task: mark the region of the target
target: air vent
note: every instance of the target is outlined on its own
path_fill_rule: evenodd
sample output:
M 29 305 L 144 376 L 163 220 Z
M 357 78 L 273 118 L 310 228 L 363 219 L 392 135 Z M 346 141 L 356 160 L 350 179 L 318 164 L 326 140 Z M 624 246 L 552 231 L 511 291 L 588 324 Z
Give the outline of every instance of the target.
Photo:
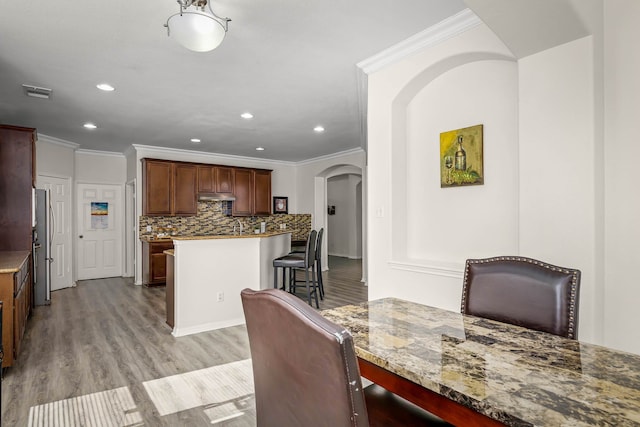
M 22 86 L 25 94 L 27 96 L 43 99 L 50 99 L 52 93 L 52 89 L 23 84 Z

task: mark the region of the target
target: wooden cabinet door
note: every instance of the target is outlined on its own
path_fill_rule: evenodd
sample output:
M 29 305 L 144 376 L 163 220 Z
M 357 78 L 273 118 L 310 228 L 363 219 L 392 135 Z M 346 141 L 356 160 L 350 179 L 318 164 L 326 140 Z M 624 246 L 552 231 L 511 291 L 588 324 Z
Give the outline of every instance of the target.
M 214 168 L 215 172 L 215 179 L 216 187 L 215 191 L 219 193 L 234 193 L 234 181 L 233 172 L 234 168 L 229 167 L 218 166 Z
M 165 282 L 166 278 L 166 256 L 163 252 L 151 254 L 151 263 L 150 280 L 150 284 L 160 283 Z
M 27 309 L 27 304 L 28 304 L 26 292 L 27 286 L 22 286 L 20 290 L 14 299 L 14 308 L 13 325 L 14 329 L 13 338 L 13 358 L 16 360 L 19 354 L 22 340 L 26 325 Z
M 216 192 L 215 172 L 215 168 L 211 166 L 205 165 L 198 165 L 197 168 L 198 192 L 201 193 L 207 193 Z
M 143 215 L 172 215 L 172 193 L 173 181 L 172 162 L 143 159 L 143 186 L 144 190 L 143 205 Z
M 196 165 L 192 164 L 187 164 L 175 163 L 174 165 L 174 206 L 173 213 L 177 215 L 196 215 L 197 211 L 197 172 Z
M 242 169 L 238 168 L 234 170 L 234 191 L 235 201 L 233 202 L 232 213 L 233 216 L 251 216 L 253 213 L 253 194 L 254 190 L 253 181 L 253 170 L 249 169 Z
M 261 170 L 256 170 L 254 173 L 254 215 L 271 215 L 271 171 Z

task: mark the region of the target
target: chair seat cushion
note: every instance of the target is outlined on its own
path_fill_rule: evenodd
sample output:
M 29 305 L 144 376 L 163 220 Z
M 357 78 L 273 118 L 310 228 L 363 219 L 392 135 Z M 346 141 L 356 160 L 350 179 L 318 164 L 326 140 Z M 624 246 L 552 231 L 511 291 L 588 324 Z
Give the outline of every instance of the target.
M 305 268 L 305 262 L 304 258 L 301 258 L 297 256 L 290 256 L 288 255 L 274 259 L 273 264 L 274 267 L 300 268 Z
M 441 419 L 406 400 L 398 396 L 375 384 L 364 388 L 367 411 L 369 419 L 369 423 L 371 427 L 382 426 L 451 426 Z

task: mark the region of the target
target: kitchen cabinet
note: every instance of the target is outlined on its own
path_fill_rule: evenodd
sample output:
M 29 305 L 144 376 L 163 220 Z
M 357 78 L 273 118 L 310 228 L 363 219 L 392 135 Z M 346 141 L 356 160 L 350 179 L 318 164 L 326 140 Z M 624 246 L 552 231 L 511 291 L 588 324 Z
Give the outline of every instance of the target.
M 30 251 L 32 246 L 32 191 L 35 181 L 35 143 L 37 138 L 35 129 L 4 125 L 0 125 L 0 177 L 0 231 L 2 235 L 0 242 L 0 250 L 7 251 L 26 250 Z
M 197 215 L 197 191 L 196 184 L 197 172 L 196 165 L 188 164 L 174 163 L 174 177 L 173 199 L 174 201 L 173 214 L 178 215 Z
M 3 303 L 2 320 L 2 345 L 4 352 L 2 367 L 12 366 L 19 355 L 28 318 L 31 311 L 32 292 L 31 269 L 31 255 L 29 251 L 1 251 L 0 256 L 0 299 Z
M 197 165 L 198 187 L 198 193 L 223 193 L 232 194 L 234 190 L 233 181 L 233 167 L 206 165 Z
M 271 214 L 271 171 L 265 170 L 254 170 L 254 214 L 266 216 Z
M 253 198 L 254 192 L 253 171 L 250 169 L 246 169 L 236 168 L 234 171 L 234 192 L 235 200 L 233 201 L 232 212 L 232 216 L 249 216 L 253 215 Z
M 197 166 L 193 164 L 151 159 L 142 159 L 143 171 L 143 215 L 152 216 L 197 215 Z
M 233 202 L 232 213 L 233 216 L 265 216 L 271 214 L 271 170 L 235 168 L 234 173 L 234 189 L 235 201 Z
M 168 240 L 166 241 L 143 241 L 143 251 L 142 255 L 143 265 L 142 279 L 145 286 L 165 285 L 167 277 L 166 264 L 166 254 L 163 254 L 165 250 L 173 249 L 173 242 Z

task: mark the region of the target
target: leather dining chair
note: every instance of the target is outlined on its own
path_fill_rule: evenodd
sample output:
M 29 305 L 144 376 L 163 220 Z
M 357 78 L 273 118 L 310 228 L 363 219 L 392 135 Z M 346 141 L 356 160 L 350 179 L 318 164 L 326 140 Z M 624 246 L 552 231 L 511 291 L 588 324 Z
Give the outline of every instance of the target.
M 329 426 L 333 427 L 352 426 L 423 426 L 448 425 L 438 418 L 375 384 L 363 389 L 352 337 L 347 330 L 323 317 L 320 313 L 291 294 L 277 289 L 269 289 L 258 291 L 244 289 L 241 294 L 252 359 L 255 393 L 257 427 L 284 426 Z
M 516 256 L 501 256 L 482 259 L 468 259 L 465 266 L 461 308 L 462 313 L 499 321 L 553 334 L 576 340 L 578 329 L 580 270 L 556 266 L 534 259 Z

